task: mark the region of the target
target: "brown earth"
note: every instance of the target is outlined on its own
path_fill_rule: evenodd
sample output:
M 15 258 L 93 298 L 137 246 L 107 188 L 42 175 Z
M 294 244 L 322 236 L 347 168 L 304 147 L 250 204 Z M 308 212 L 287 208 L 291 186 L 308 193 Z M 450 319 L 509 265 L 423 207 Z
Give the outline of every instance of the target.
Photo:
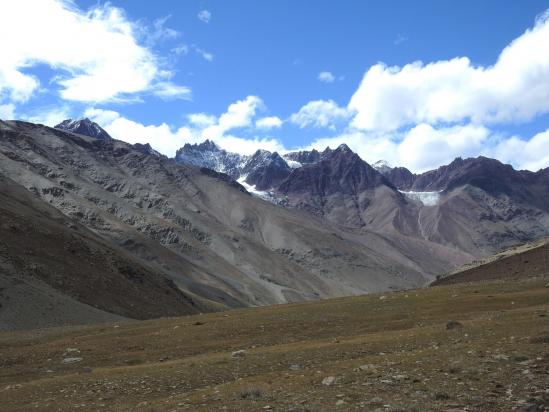
M 6 333 L 0 334 L 0 403 L 6 411 L 32 410 L 203 411 L 221 410 L 240 411 L 274 410 L 279 411 L 511 411 L 541 411 L 549 409 L 549 288 L 545 287 L 548 276 L 472 284 L 459 284 L 419 290 L 239 310 L 179 318 Z M 66 358 L 78 358 L 72 363 L 62 363 Z
M 453 284 L 467 282 L 484 281 L 500 279 L 515 279 L 519 278 L 543 275 L 549 275 L 549 240 L 543 239 L 538 241 L 514 247 L 506 250 L 492 257 L 474 264 L 466 265 L 462 270 L 458 270 L 450 275 L 437 280 L 431 284 L 434 286 Z

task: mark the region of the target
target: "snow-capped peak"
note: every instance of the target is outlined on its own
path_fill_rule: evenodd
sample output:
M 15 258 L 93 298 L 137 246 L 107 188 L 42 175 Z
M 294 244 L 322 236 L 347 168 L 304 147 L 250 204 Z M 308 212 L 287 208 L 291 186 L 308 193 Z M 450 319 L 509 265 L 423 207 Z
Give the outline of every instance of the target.
M 378 172 L 383 173 L 390 171 L 392 168 L 392 167 L 387 161 L 383 160 L 379 160 L 372 165 L 372 167 L 378 171 Z
M 88 118 L 82 118 L 78 119 L 66 119 L 54 127 L 58 129 L 99 139 L 111 139 L 110 135 L 96 123 L 92 121 Z

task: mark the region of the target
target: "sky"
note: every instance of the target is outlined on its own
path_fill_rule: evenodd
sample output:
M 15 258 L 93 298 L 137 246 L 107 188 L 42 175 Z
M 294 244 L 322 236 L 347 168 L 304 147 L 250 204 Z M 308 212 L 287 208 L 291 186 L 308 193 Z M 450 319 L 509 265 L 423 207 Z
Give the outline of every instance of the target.
M 354 0 L 196 0 L 174 1 L 3 0 L 0 9 L 0 119 L 23 119 L 52 126 L 67 118 L 90 117 L 114 137 L 132 143 L 147 143 L 170 157 L 185 143 L 197 143 L 209 138 L 228 151 L 249 154 L 260 148 L 283 153 L 290 150 L 335 147 L 344 142 L 370 164 L 381 159 L 419 173 L 451 162 L 455 157 L 490 156 L 517 168 L 533 170 L 549 167 L 549 5 L 547 1 L 484 0 L 378 1 L 358 2 Z

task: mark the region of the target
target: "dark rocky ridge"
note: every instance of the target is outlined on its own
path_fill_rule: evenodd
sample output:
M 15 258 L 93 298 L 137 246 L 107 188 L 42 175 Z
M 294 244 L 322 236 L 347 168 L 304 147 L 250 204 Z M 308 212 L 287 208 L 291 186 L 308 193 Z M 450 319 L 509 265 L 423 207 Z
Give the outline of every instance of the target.
M 62 130 L 87 136 L 99 139 L 113 139 L 110 135 L 96 123 L 87 118 L 74 120 L 72 119 L 67 119 L 54 127 L 61 130 Z

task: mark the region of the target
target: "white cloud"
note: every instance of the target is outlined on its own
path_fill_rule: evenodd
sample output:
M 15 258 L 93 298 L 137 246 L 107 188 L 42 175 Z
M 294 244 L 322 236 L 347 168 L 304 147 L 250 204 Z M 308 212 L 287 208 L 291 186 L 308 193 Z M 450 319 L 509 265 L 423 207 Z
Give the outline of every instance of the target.
M 213 61 L 214 57 L 213 54 L 206 51 L 200 48 L 196 47 L 194 47 L 195 51 L 204 59 L 209 62 Z
M 217 122 L 217 117 L 213 115 L 209 115 L 205 113 L 195 113 L 187 116 L 187 117 L 192 126 L 202 129 L 213 125 Z
M 336 124 L 348 119 L 350 113 L 344 108 L 339 107 L 333 100 L 315 100 L 317 101 L 312 101 L 303 106 L 298 112 L 291 115 L 290 120 L 301 128 L 310 127 L 316 127 L 335 128 Z
M 167 124 L 163 123 L 159 125 L 144 125 L 126 118 L 115 112 L 109 110 L 105 111 L 100 109 L 91 109 L 85 112 L 89 118 L 102 126 L 113 138 L 125 141 L 131 144 L 139 143 L 143 144 L 148 143 L 155 149 L 162 153 L 173 157 L 177 149 L 183 146 L 185 142 L 195 142 L 191 129 L 183 127 L 173 130 Z
M 182 34 L 179 32 L 171 28 L 166 27 L 165 24 L 171 15 L 163 17 L 154 20 L 151 27 L 143 25 L 136 25 L 135 28 L 143 33 L 141 34 L 145 38 L 147 45 L 154 45 L 161 42 L 178 38 Z
M 246 154 L 250 154 L 261 148 L 274 151 L 284 151 L 283 145 L 276 139 L 260 137 L 244 138 L 228 133 L 232 130 L 250 127 L 254 125 L 254 118 L 259 110 L 264 108 L 264 102 L 257 96 L 249 96 L 228 106 L 227 111 L 218 117 L 202 113 L 197 113 L 188 115 L 189 124 L 175 129 L 164 123 L 157 125 L 145 125 L 126 118 L 114 111 L 92 108 L 85 111 L 85 115 L 102 126 L 112 137 L 132 144 L 139 143 L 149 143 L 153 148 L 166 155 L 173 157 L 176 151 L 186 143 L 197 143 L 207 139 L 212 140 L 221 147 L 231 151 Z
M 171 100 L 176 99 L 191 100 L 192 96 L 192 93 L 190 88 L 184 86 L 180 86 L 171 82 L 159 82 L 154 85 L 153 91 L 152 91 L 154 95 L 161 98 L 165 100 Z
M 489 130 L 482 126 L 471 125 L 447 127 L 436 129 L 427 124 L 419 124 L 406 133 L 405 137 L 398 145 L 396 154 L 399 160 L 397 164 L 406 165 L 413 170 L 422 172 L 428 170 L 433 169 L 443 164 L 448 164 L 458 156 L 469 157 L 478 155 L 485 146 L 490 133 Z
M 325 83 L 332 83 L 335 81 L 335 77 L 331 72 L 327 71 L 323 71 L 318 74 L 318 80 Z
M 202 10 L 197 14 L 198 19 L 205 23 L 209 23 L 211 19 L 211 12 L 210 12 L 207 10 Z
M 357 112 L 352 124 L 356 128 L 367 130 L 394 130 L 404 126 L 422 123 L 458 122 L 469 121 L 476 123 L 497 123 L 528 120 L 540 113 L 549 112 L 549 20 L 547 12 L 534 26 L 508 45 L 501 53 L 494 66 L 475 66 L 465 57 L 435 62 L 425 65 L 420 62 L 408 64 L 403 67 L 388 67 L 381 63 L 373 66 L 367 71 L 358 89 L 350 100 L 348 108 Z
M 64 120 L 71 117 L 71 112 L 67 105 L 59 107 L 57 106 L 47 107 L 43 107 L 33 110 L 30 114 L 22 115 L 21 118 L 25 120 L 33 123 L 42 124 L 52 127 L 58 124 Z
M 138 43 L 139 25 L 128 20 L 123 11 L 108 4 L 95 6 L 87 12 L 82 12 L 70 0 L 7 0 L 2 3 L 2 23 L 0 27 L 0 40 L 2 51 L 0 62 L 0 95 L 14 102 L 25 102 L 40 88 L 40 82 L 30 71 L 34 65 L 46 64 L 57 73 L 52 82 L 60 87 L 59 93 L 63 99 L 87 102 L 102 102 L 126 98 L 134 94 L 153 89 L 157 80 L 165 75 L 166 71 L 161 70 L 158 58 L 146 47 Z M 157 21 L 157 27 L 152 31 L 161 37 L 174 36 L 173 32 L 163 28 L 163 21 Z
M 120 117 L 120 115 L 117 111 L 93 108 L 89 108 L 84 112 L 84 117 L 87 117 L 98 123 L 100 125 L 106 125 L 111 123 Z
M 529 140 L 524 140 L 517 137 L 512 137 L 502 141 L 493 148 L 486 150 L 486 154 L 499 159 L 504 162 L 514 164 L 517 168 L 535 171 L 544 168 L 549 167 L 549 129 L 537 134 Z
M 484 149 L 489 137 L 489 131 L 483 127 L 471 125 L 436 129 L 426 124 L 420 124 L 404 133 L 382 133 L 366 132 L 355 130 L 333 137 L 328 137 L 315 140 L 307 149 L 323 150 L 327 147 L 335 148 L 344 142 L 364 160 L 371 164 L 381 159 L 385 160 L 396 166 L 404 166 L 415 172 L 421 172 L 433 169 L 443 164 L 447 164 L 459 156 L 475 156 Z
M 13 104 L 3 104 L 5 105 L 0 105 L 0 119 L 9 120 L 11 120 L 15 118 L 15 105 Z
M 282 121 L 279 117 L 275 116 L 271 116 L 269 117 L 265 117 L 261 118 L 256 121 L 256 127 L 260 129 L 266 129 L 279 128 L 281 127 L 283 122 Z
M 265 108 L 263 100 L 256 96 L 249 96 L 244 99 L 231 104 L 228 108 L 226 112 L 219 117 L 218 124 L 219 127 L 222 132 L 237 128 L 247 127 L 252 124 L 252 119 L 256 114 L 257 110 Z
M 189 52 L 189 46 L 188 46 L 185 44 L 181 44 L 177 46 L 173 48 L 172 47 L 172 52 L 173 52 L 177 55 L 187 55 Z

